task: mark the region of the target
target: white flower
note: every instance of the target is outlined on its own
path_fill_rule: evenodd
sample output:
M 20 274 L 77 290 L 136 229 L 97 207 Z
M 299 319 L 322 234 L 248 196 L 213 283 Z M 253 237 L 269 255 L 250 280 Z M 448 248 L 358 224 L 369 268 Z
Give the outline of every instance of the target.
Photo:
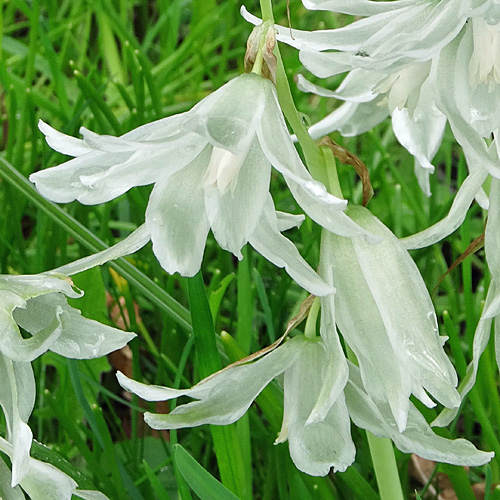
M 311 136 L 318 137 L 337 130 L 346 135 L 356 135 L 369 129 L 391 114 L 395 135 L 415 158 L 415 171 L 424 192 L 430 196 L 428 176 L 435 169 L 430 162 L 440 146 L 447 118 L 459 143 L 463 146 L 469 161 L 480 160 L 492 175 L 500 178 L 500 163 L 487 155 L 485 139 L 497 132 L 500 122 L 499 72 L 500 64 L 499 46 L 500 4 L 494 0 L 465 1 L 461 0 L 406 0 L 387 2 L 328 0 L 302 0 L 305 6 L 312 9 L 338 11 L 367 17 L 340 29 L 309 32 L 294 30 L 292 38 L 288 28 L 278 27 L 278 39 L 299 49 L 301 60 L 307 69 L 321 78 L 351 71 L 335 93 L 301 79 L 299 85 L 303 90 L 344 100 L 345 104 L 310 128 Z M 244 13 L 248 20 L 255 23 L 259 19 Z
M 178 407 L 168 414 L 145 414 L 145 420 L 153 429 L 174 429 L 205 424 L 226 425 L 239 419 L 266 385 L 284 372 L 284 414 L 282 428 L 276 443 L 289 441 L 290 454 L 297 468 L 311 475 L 326 475 L 332 466 L 335 470 L 343 471 L 354 461 L 355 450 L 350 433 L 349 417 L 342 392 L 336 391 L 337 369 L 332 363 L 328 350 L 320 340 L 306 340 L 303 336 L 298 336 L 253 363 L 231 367 L 203 380 L 190 389 L 176 390 L 164 387 L 146 385 L 132 380 L 118 372 L 118 379 L 122 387 L 149 401 L 167 400 L 185 395 L 198 400 Z
M 414 405 L 410 403 L 408 415 L 408 422 L 404 431 L 399 432 L 392 410 L 386 402 L 375 402 L 369 395 L 363 385 L 360 369 L 349 362 L 349 381 L 345 390 L 346 401 L 351 419 L 358 427 L 366 429 L 377 437 L 390 438 L 398 449 L 406 453 L 414 453 L 429 460 L 463 466 L 478 466 L 489 462 L 493 457 L 495 453 L 479 451 L 471 442 L 464 439 L 446 439 L 435 434 L 422 415 Z
M 36 275 L 0 275 L 0 351 L 13 361 L 24 362 L 31 361 L 49 349 L 66 357 L 84 359 L 99 357 L 122 347 L 136 335 L 125 332 L 82 317 L 80 311 L 68 305 L 66 297 L 79 298 L 84 294 L 73 287 L 70 279 L 63 275 L 46 274 Z M 22 328 L 32 336 L 24 339 L 18 327 Z
M 168 272 L 191 276 L 199 270 L 208 231 L 212 230 L 220 246 L 242 259 L 241 248 L 248 242 L 270 261 L 286 269 L 298 283 L 316 295 L 323 295 L 330 291 L 300 257 L 296 248 L 279 232 L 296 224 L 284 223 L 282 214 L 276 213 L 269 191 L 271 164 L 283 174 L 297 202 L 311 218 L 332 232 L 346 236 L 367 235 L 343 213 L 347 202 L 329 194 L 323 185 L 311 178 L 291 142 L 277 99 L 275 88 L 269 81 L 254 74 L 245 74 L 234 79 L 196 105 L 191 111 L 142 126 L 120 137 L 100 136 L 82 128 L 83 140 L 65 136 L 41 122 L 40 126 L 52 148 L 76 158 L 60 166 L 33 174 L 30 178 L 43 195 L 56 202 L 68 202 L 75 199 L 86 204 L 102 203 L 117 197 L 132 187 L 155 183 L 146 213 L 146 225 L 153 243 L 153 250 L 162 265 Z
M 408 253 L 393 233 L 365 208 L 358 206 L 349 206 L 348 213 L 354 220 L 368 231 L 381 237 L 383 241 L 376 245 L 370 245 L 360 239 L 347 239 L 328 233 L 323 234 L 322 249 L 322 262 L 328 261 L 321 271 L 325 279 L 335 287 L 336 291 L 331 297 L 330 311 L 342 335 L 357 357 L 364 387 L 375 403 L 387 404 L 401 433 L 406 429 L 410 403 L 409 399 L 412 394 L 429 407 L 436 406 L 427 393 L 447 407 L 454 408 L 460 406 L 460 397 L 456 389 L 458 381 L 456 373 L 442 348 L 446 338 L 439 336 L 436 316 L 432 302 L 418 269 Z M 335 334 L 334 325 L 329 325 L 329 329 Z M 326 305 L 327 297 L 322 300 Z
M 78 485 L 73 479 L 52 465 L 29 457 L 27 461 L 27 472 L 21 481 L 19 485 L 14 484 L 11 486 L 8 485 L 14 483 L 13 476 L 4 461 L 0 459 L 0 495 L 7 500 L 23 500 L 25 497 L 21 489 L 33 500 L 70 500 L 74 496 L 87 500 L 108 500 L 108 497 L 100 492 L 89 490 L 77 490 Z M 0 437 L 0 451 L 6 454 L 12 459 L 14 455 L 13 446 L 8 442 Z
M 417 409 L 410 402 L 408 410 L 408 426 L 400 433 L 389 404 L 383 401 L 376 402 L 366 393 L 358 368 L 349 363 L 345 379 L 343 369 L 338 368 L 325 344 L 320 339 L 312 340 L 298 336 L 251 364 L 229 367 L 203 380 L 190 389 L 178 390 L 136 382 L 118 372 L 118 379 L 122 387 L 149 401 L 168 400 L 185 395 L 197 400 L 177 407 L 168 414 L 145 413 L 145 420 L 153 429 L 175 429 L 205 424 L 226 425 L 239 419 L 262 390 L 272 379 L 284 372 L 284 412 L 282 428 L 276 443 L 288 440 L 291 457 L 298 469 L 310 475 L 326 475 L 331 468 L 342 472 L 354 461 L 355 451 L 350 432 L 349 415 L 358 426 L 382 437 L 388 437 L 404 452 L 414 452 L 425 458 L 460 465 L 481 465 L 491 460 L 493 454 L 479 451 L 469 442 L 463 439 L 449 440 L 436 436 Z
M 12 462 L 12 488 L 20 483 L 29 472 L 29 456 L 32 440 L 32 433 L 27 423 L 35 404 L 36 386 L 30 361 L 49 350 L 69 358 L 84 359 L 97 358 L 122 347 L 137 335 L 113 328 L 81 316 L 80 311 L 70 306 L 66 297 L 79 298 L 84 293 L 73 286 L 68 274 L 74 274 L 135 251 L 149 241 L 145 228 L 141 227 L 120 243 L 99 253 L 61 267 L 56 270 L 36 275 L 0 275 L 0 381 L 0 404 L 5 415 L 8 442 L 10 447 L 8 452 Z M 20 327 L 31 336 L 25 339 L 21 333 Z

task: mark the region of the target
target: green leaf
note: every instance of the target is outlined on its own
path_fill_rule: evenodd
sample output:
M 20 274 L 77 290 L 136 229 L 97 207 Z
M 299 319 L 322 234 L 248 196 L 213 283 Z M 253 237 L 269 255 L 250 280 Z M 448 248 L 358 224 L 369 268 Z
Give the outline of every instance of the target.
M 173 457 L 178 469 L 186 481 L 195 493 L 199 496 L 201 500 L 239 500 L 237 496 L 227 489 L 208 472 L 178 443 L 172 446 L 173 452 Z

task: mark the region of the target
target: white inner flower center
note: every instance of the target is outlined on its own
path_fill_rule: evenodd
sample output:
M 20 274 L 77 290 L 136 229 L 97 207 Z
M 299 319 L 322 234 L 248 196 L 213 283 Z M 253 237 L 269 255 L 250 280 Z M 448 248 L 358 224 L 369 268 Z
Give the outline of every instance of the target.
M 234 192 L 239 171 L 247 155 L 247 150 L 243 153 L 236 155 L 225 149 L 214 146 L 203 183 L 206 186 L 212 186 L 217 188 L 221 194 L 225 194 L 230 187 L 233 194 Z
M 490 92 L 496 85 L 500 83 L 500 23 L 490 24 L 483 18 L 471 18 L 473 37 L 473 51 L 469 65 L 469 77 L 472 88 L 483 83 L 487 84 Z
M 389 75 L 380 82 L 372 91 L 380 94 L 388 94 L 381 104 L 387 104 L 390 114 L 397 108 L 400 110 L 406 107 L 412 113 L 418 103 L 421 88 L 430 73 L 431 61 L 427 61 L 412 64 L 400 71 Z

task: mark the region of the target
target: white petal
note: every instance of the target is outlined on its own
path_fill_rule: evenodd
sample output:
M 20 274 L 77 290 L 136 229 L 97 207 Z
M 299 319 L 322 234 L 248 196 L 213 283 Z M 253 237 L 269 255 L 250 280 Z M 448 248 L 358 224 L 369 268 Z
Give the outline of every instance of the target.
M 18 315 L 25 313 L 30 304 L 24 302 L 20 297 L 7 291 L 2 291 L 0 295 L 4 308 L 0 309 L 0 351 L 14 361 L 23 362 L 28 362 L 33 360 L 48 350 L 61 334 L 62 328 L 60 317 L 63 311 L 59 308 L 54 308 L 36 336 L 30 338 L 24 339 L 21 334 L 17 325 L 18 321 Z
M 486 171 L 480 168 L 474 168 L 461 185 L 457 193 L 447 216 L 428 228 L 418 233 L 402 239 L 401 242 L 405 248 L 410 249 L 422 248 L 434 244 L 449 235 L 459 227 L 465 218 L 468 210 L 475 197 L 488 175 Z
M 266 156 L 275 168 L 283 174 L 295 199 L 308 215 L 316 222 L 332 232 L 345 236 L 364 236 L 371 239 L 370 234 L 359 226 L 342 212 L 346 205 L 346 201 L 338 198 L 328 193 L 324 185 L 312 178 L 300 159 L 292 143 L 285 124 L 283 116 L 279 107 L 274 87 L 269 83 L 266 100 L 266 111 L 263 115 L 261 124 L 257 131 L 259 141 Z
M 100 252 L 78 260 L 55 269 L 51 272 L 70 276 L 119 258 L 136 252 L 150 241 L 150 236 L 147 227 L 143 224 L 124 239 L 115 245 Z
M 365 392 L 359 376 L 359 369 L 350 363 L 350 380 L 346 388 L 346 399 L 349 413 L 353 421 L 357 426 L 368 430 L 378 437 L 389 437 L 399 449 L 406 453 L 413 453 L 430 460 L 464 466 L 477 466 L 482 465 L 490 461 L 494 454 L 477 450 L 472 443 L 463 439 L 452 440 L 443 438 L 435 434 L 417 409 L 411 403 L 408 418 L 408 426 L 404 432 L 398 432 L 390 410 L 387 405 L 375 404 Z
M 106 202 L 128 191 L 131 187 L 149 184 L 161 178 L 165 178 L 185 166 L 197 156 L 206 145 L 206 141 L 198 135 L 180 132 L 179 126 L 185 119 L 185 114 L 180 114 L 142 126 L 120 137 L 102 136 L 83 129 L 90 152 L 61 165 L 32 174 L 30 178 L 42 195 L 53 201 L 65 203 L 76 199 L 85 204 L 94 204 Z
M 349 373 L 347 362 L 336 331 L 332 332 L 336 339 L 335 347 L 332 341 L 324 345 L 326 359 L 322 367 L 317 366 L 315 371 L 320 372 L 322 384 L 318 394 L 317 399 L 306 421 L 306 425 L 322 422 L 327 418 L 328 413 L 333 406 L 339 399 L 343 399 L 343 390 L 347 382 Z M 323 321 L 323 313 L 321 318 Z
M 132 187 L 146 185 L 158 181 L 164 181 L 171 175 L 182 169 L 192 161 L 206 147 L 206 141 L 202 138 L 195 134 L 182 133 L 174 140 L 161 142 L 155 147 L 148 143 L 142 143 L 140 147 L 136 147 L 134 143 L 129 149 L 135 148 L 124 162 L 117 161 L 107 169 L 102 172 L 93 173 L 89 172 L 81 174 L 79 179 L 81 186 L 86 192 L 80 196 L 79 201 L 86 204 L 101 203 L 105 195 L 105 201 L 112 199 L 127 191 Z M 118 153 L 102 153 L 107 157 L 116 155 Z
M 470 166 L 476 164 L 480 165 L 492 175 L 497 178 L 500 178 L 500 163 L 497 156 L 491 154 L 484 140 L 481 136 L 462 115 L 461 110 L 462 103 L 457 101 L 457 92 L 456 77 L 455 71 L 459 71 L 462 64 L 466 64 L 468 62 L 462 59 L 458 60 L 458 49 L 460 45 L 460 39 L 458 39 L 442 50 L 437 71 L 437 77 L 439 96 L 439 101 L 438 105 L 447 116 L 454 135 L 457 140 L 463 148 L 467 159 Z
M 370 231 L 383 237 L 382 243 L 371 247 L 360 239 L 353 239 L 353 245 L 358 261 L 387 330 L 391 344 L 395 346 L 397 342 L 402 341 L 405 351 L 408 355 L 410 364 L 405 367 L 413 376 L 413 385 L 421 385 L 434 397 L 447 407 L 459 406 L 460 401 L 455 388 L 457 384 L 457 375 L 442 347 L 444 339 L 439 336 L 437 321 L 431 299 L 417 266 L 395 236 L 376 218 L 365 208 L 352 206 L 351 210 L 356 213 L 356 220 Z
M 332 289 L 326 284 L 300 255 L 295 245 L 281 234 L 278 228 L 278 222 L 270 195 L 268 195 L 268 203 L 249 242 L 256 250 L 268 260 L 280 268 L 284 267 L 288 274 L 301 286 L 315 295 L 320 296 L 331 293 Z
M 278 228 L 280 232 L 282 232 L 294 228 L 298 228 L 302 223 L 305 219 L 305 215 L 296 215 L 283 212 L 279 211 L 276 211 L 276 214 L 278 222 Z
M 242 258 L 241 249 L 249 240 L 258 222 L 268 196 L 271 168 L 270 163 L 264 155 L 256 139 L 254 140 L 240 168 L 233 188 L 227 190 L 222 194 L 216 186 L 205 186 L 205 203 L 208 219 L 216 240 L 222 248 L 231 252 L 240 259 Z
M 330 235 L 327 236 L 331 241 L 331 253 L 329 258 L 332 262 L 333 283 L 337 290 L 335 297 L 336 322 L 344 338 L 356 355 L 361 368 L 363 380 L 370 394 L 374 399 L 388 401 L 400 429 L 405 429 L 410 394 L 412 390 L 410 373 L 407 366 L 408 358 L 401 345 L 392 346 L 376 303 L 372 297 L 355 256 L 351 240 Z M 335 335 L 335 327 L 332 323 L 328 329 L 331 336 Z M 328 327 L 322 325 L 322 337 L 323 329 Z M 321 259 L 325 259 L 324 252 Z
M 381 105 L 384 96 L 377 96 L 373 101 L 360 103 L 354 102 L 347 102 L 343 104 L 329 115 L 310 127 L 308 131 L 312 138 L 315 139 L 322 137 L 334 131 L 339 131 L 341 135 L 347 137 L 359 135 L 369 130 L 383 121 L 390 115 L 386 105 Z
M 34 459 L 30 459 L 30 469 L 28 474 L 21 483 L 21 486 L 32 499 L 49 500 L 71 500 L 72 496 L 76 489 L 77 483 L 70 477 L 52 465 Z
M 330 400 L 330 407 L 325 413 L 322 419 L 309 423 L 308 418 L 321 397 L 324 387 L 323 376 L 328 374 L 331 360 L 321 343 L 308 341 L 302 348 L 300 356 L 292 367 L 285 371 L 284 388 L 285 397 L 284 418 L 287 425 L 289 446 L 291 457 L 298 469 L 310 475 L 321 476 L 327 475 L 332 467 L 337 471 L 343 471 L 354 461 L 355 449 L 351 438 L 349 417 L 342 392 L 338 396 L 335 400 Z M 333 386 L 337 384 L 335 378 L 324 382 L 329 383 Z
M 4 500 L 25 500 L 25 496 L 19 486 L 13 487 L 11 486 L 12 478 L 11 472 L 3 460 L 0 460 L 0 497 Z
M 165 182 L 158 182 L 152 191 L 146 213 L 146 226 L 151 235 L 154 253 L 164 269 L 171 274 L 178 272 L 184 276 L 192 276 L 197 273 L 200 268 L 209 227 L 209 223 L 206 215 L 203 188 L 203 180 L 210 156 L 209 146 L 189 165 L 182 170 L 169 177 Z
M 36 389 L 34 377 L 30 363 L 15 363 L 0 353 L 0 378 L 2 382 L 0 386 L 0 402 L 5 416 L 9 441 L 12 445 L 13 451 L 11 456 L 12 460 L 12 487 L 16 486 L 28 473 L 28 462 L 32 439 L 32 433 L 27 423 L 34 406 Z
M 400 0 L 387 2 L 381 1 L 359 0 L 301 0 L 305 7 L 311 10 L 328 10 L 341 13 L 362 16 L 374 15 L 382 12 L 391 11 L 414 4 L 414 0 Z
M 459 386 L 459 391 L 462 401 L 475 384 L 480 358 L 487 346 L 490 336 L 492 323 L 492 319 L 500 315 L 500 289 L 493 278 L 490 284 L 482 314 L 475 331 L 473 342 L 473 355 L 472 360 L 469 364 L 465 375 Z M 452 409 L 445 408 L 432 423 L 433 426 L 443 427 L 447 425 L 454 419 L 460 408 Z M 496 323 L 500 318 L 495 319 Z
M 326 78 L 346 72 L 352 69 L 352 55 L 348 52 L 320 52 L 306 48 L 305 48 L 300 51 L 300 60 L 307 70 L 308 70 L 316 76 L 320 78 Z
M 77 483 L 67 475 L 51 465 L 29 457 L 29 468 L 27 476 L 22 480 L 21 486 L 30 498 L 40 500 L 71 500 L 72 495 L 76 489 Z M 0 450 L 12 458 L 13 454 L 13 447 L 9 442 L 0 437 Z
M 32 339 L 37 339 L 54 324 L 54 317 L 58 320 L 58 335 L 47 348 L 65 357 L 80 359 L 89 359 L 102 356 L 122 347 L 135 337 L 135 334 L 113 328 L 81 316 L 80 311 L 69 306 L 65 297 L 60 294 L 47 294 L 30 300 L 26 309 L 17 309 L 14 316 L 18 324 L 33 335 Z
M 227 425 L 239 419 L 246 411 L 252 402 L 269 382 L 294 363 L 301 352 L 304 342 L 302 338 L 296 337 L 253 363 L 246 365 L 235 366 L 211 376 L 192 388 L 177 393 L 199 398 L 201 400 L 178 406 L 170 414 L 159 414 L 145 413 L 145 420 L 153 429 L 173 429 L 196 426 L 204 424 Z M 151 393 L 141 385 L 137 388 L 137 383 L 132 383 L 122 376 L 118 379 L 126 388 L 137 389 L 139 394 L 147 394 L 155 397 L 160 395 L 160 388 L 154 387 Z M 168 397 L 176 397 L 166 387 Z
M 434 173 L 434 167 L 431 162 L 439 147 L 443 137 L 447 119 L 445 115 L 438 110 L 435 105 L 431 87 L 424 84 L 421 90 L 419 102 L 413 113 L 409 113 L 407 108 L 400 109 L 395 109 L 392 114 L 392 124 L 394 132 L 398 140 L 417 160 L 422 168 L 431 173 Z M 428 197 L 431 194 L 426 185 L 421 186 L 424 192 Z
M 84 141 L 62 133 L 56 130 L 41 120 L 39 120 L 38 125 L 39 130 L 44 134 L 47 142 L 51 148 L 63 154 L 75 157 L 80 156 L 89 152 L 92 150 Z
M 489 208 L 489 198 L 484 189 L 482 187 L 475 196 L 475 200 L 478 204 L 483 210 L 488 210 Z
M 204 99 L 186 114 L 182 126 L 186 130 L 201 135 L 213 145 L 230 151 L 236 155 L 246 150 L 253 139 L 255 132 L 255 128 L 264 110 L 265 86 L 271 82 L 255 74 L 251 73 L 241 75 L 235 78 Z
M 314 93 L 321 96 L 327 97 L 331 97 L 344 100 L 351 102 L 369 102 L 374 100 L 378 96 L 372 91 L 386 76 L 386 75 L 360 69 L 351 70 L 336 91 L 331 91 L 323 87 L 314 84 L 306 79 L 301 74 L 297 75 L 297 87 L 304 92 Z
M 497 283 L 500 283 L 500 226 L 500 180 L 492 178 L 490 192 L 490 205 L 488 213 L 488 218 L 485 231 L 485 251 L 489 269 L 494 278 Z
M 43 170 L 30 175 L 29 180 L 34 183 L 38 191 L 46 198 L 59 203 L 67 203 L 74 200 L 84 201 L 88 200 L 86 204 L 105 202 L 123 193 L 123 191 L 103 192 L 94 190 L 92 186 L 84 186 L 79 178 L 83 175 L 102 174 L 113 165 L 125 162 L 131 157 L 131 153 L 117 153 L 113 155 L 92 151 L 91 152 L 55 167 Z

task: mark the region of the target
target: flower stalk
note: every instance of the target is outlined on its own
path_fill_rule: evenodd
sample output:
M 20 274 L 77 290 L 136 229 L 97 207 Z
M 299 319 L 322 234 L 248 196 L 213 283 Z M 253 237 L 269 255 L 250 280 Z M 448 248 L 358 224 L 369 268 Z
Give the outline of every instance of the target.
M 301 146 L 309 169 L 313 177 L 325 184 L 330 193 L 342 198 L 342 194 L 338 177 L 335 158 L 329 148 L 320 148 L 309 135 L 303 124 L 295 107 L 278 46 L 276 45 L 274 52 L 277 59 L 276 84 L 278 99 L 284 114 L 296 136 Z M 391 441 L 386 438 L 378 438 L 367 432 L 369 444 L 380 494 L 382 500 L 402 500 L 403 496 L 393 449 Z M 319 301 L 315 301 L 311 310 L 306 326 L 306 336 L 315 335 L 315 321 L 319 307 Z M 273 20 L 271 0 L 260 0 L 263 21 Z M 326 257 L 321 255 L 320 259 Z
M 326 177 L 323 160 L 320 150 L 305 128 L 295 106 L 279 49 L 278 44 L 276 44 L 274 51 L 277 60 L 276 75 L 276 87 L 279 103 L 286 118 L 297 138 L 303 151 L 307 166 L 313 177 L 318 180 L 326 184 Z M 260 0 L 260 1 L 263 22 L 270 20 L 274 23 L 271 0 Z

